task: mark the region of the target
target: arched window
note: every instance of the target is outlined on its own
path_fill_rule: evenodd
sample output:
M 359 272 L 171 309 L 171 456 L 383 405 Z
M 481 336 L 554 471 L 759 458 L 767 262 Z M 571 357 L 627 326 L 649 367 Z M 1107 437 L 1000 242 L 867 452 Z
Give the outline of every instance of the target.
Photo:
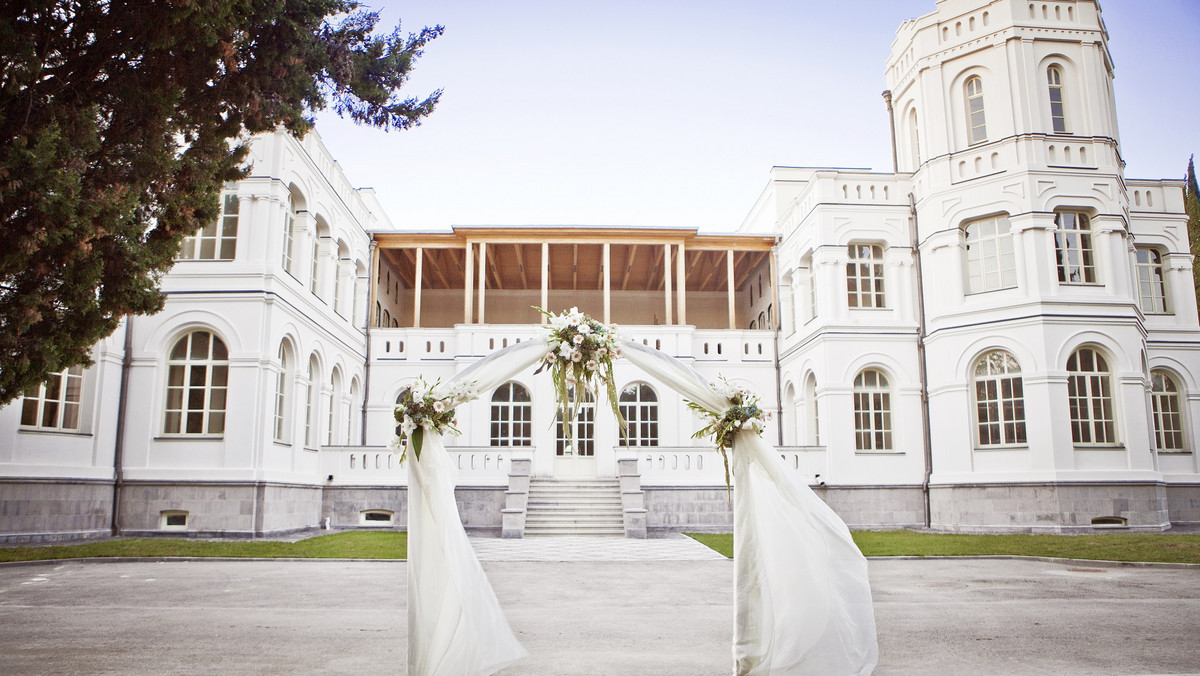
M 1151 372 L 1152 404 L 1156 450 L 1171 452 L 1185 451 L 1181 406 L 1181 392 L 1173 377 L 1163 370 L 1156 369 Z
M 288 418 L 288 408 L 287 395 L 290 382 L 293 380 L 291 372 L 291 361 L 288 355 L 289 353 L 286 343 L 281 343 L 278 354 L 279 368 L 277 375 L 274 420 L 274 439 L 279 442 L 286 443 L 289 435 Z
M 318 228 L 317 236 L 313 238 L 310 254 L 310 292 L 314 295 L 320 296 L 320 287 L 319 282 L 321 274 L 321 250 L 320 241 L 322 236 Z
M 294 196 L 289 196 L 288 205 L 288 210 L 284 225 L 284 239 L 282 251 L 282 266 L 285 271 L 293 274 L 293 248 L 295 244 L 295 238 L 298 219 L 298 215 L 295 204 Z
M 819 408 L 817 394 L 817 383 L 814 375 L 810 374 L 805 385 L 805 400 L 807 411 L 807 419 L 808 427 L 807 434 L 808 444 L 815 446 L 819 446 L 821 442 Z
M 167 363 L 168 377 L 164 423 L 164 435 L 222 435 L 224 430 L 229 362 L 227 347 L 221 339 L 208 331 L 198 330 L 181 337 L 172 348 Z
M 1051 118 L 1053 131 L 1057 133 L 1066 133 L 1062 70 L 1058 66 L 1052 65 L 1047 70 L 1047 76 Z
M 1168 312 L 1162 253 L 1158 249 L 1143 247 L 1136 247 L 1136 264 L 1140 305 L 1143 312 L 1149 314 L 1164 314 Z
M 967 124 L 969 144 L 973 145 L 987 141 L 982 79 L 975 75 L 965 82 L 965 91 L 967 111 Z
M 919 136 L 919 127 L 917 111 L 914 109 L 910 111 L 909 120 L 910 147 L 912 159 L 912 168 L 914 172 L 920 167 L 921 161 L 921 156 Z
M 184 238 L 177 260 L 232 260 L 235 256 L 238 224 L 239 202 L 237 195 L 237 183 L 226 183 L 220 198 L 222 211 L 216 220 L 206 225 L 196 233 Z
M 80 406 L 84 368 L 80 364 L 51 375 L 47 380 L 26 390 L 23 395 L 21 421 L 21 426 L 47 430 L 76 431 L 80 430 Z
M 317 421 L 316 417 L 319 404 L 320 389 L 318 380 L 319 372 L 319 364 L 315 354 L 310 358 L 306 375 L 306 388 L 305 447 L 314 448 L 317 443 Z
M 333 445 L 335 441 L 337 423 L 339 418 L 338 411 L 342 403 L 342 379 L 340 367 L 335 367 L 331 379 L 331 394 L 329 403 L 326 436 L 326 445 Z
M 968 294 L 1016 287 L 1016 272 L 1013 242 L 1010 224 L 1006 216 L 999 216 L 972 222 L 964 225 L 967 287 Z
M 850 308 L 885 308 L 883 260 L 882 246 L 878 245 L 853 243 L 848 246 L 847 280 L 848 302 Z
M 360 388 L 357 376 L 351 381 L 350 394 L 350 403 L 347 410 L 347 418 L 345 432 L 345 444 L 350 446 L 353 442 L 352 432 L 354 429 L 354 424 L 355 410 L 359 404 Z
M 643 383 L 633 383 L 624 388 L 619 396 L 619 409 L 628 424 L 626 442 L 627 446 L 659 446 L 658 404 L 656 393 L 650 385 Z
M 556 455 L 561 456 L 569 455 L 584 456 L 593 456 L 595 444 L 594 435 L 595 403 L 590 393 L 585 391 L 583 400 L 578 407 L 573 438 L 568 441 L 560 412 L 556 417 Z
M 1055 219 L 1057 229 L 1055 233 L 1056 253 L 1059 283 L 1088 284 L 1096 283 L 1096 270 L 1091 238 L 1090 218 L 1085 214 L 1071 211 L 1056 212 Z
M 976 362 L 974 370 L 975 400 L 977 433 L 976 438 L 978 447 L 1019 445 L 1027 443 L 1023 395 L 1023 381 L 1019 364 L 1011 354 L 997 350 L 985 354 Z
M 397 394 L 395 402 L 396 406 L 399 407 L 403 399 L 408 393 L 410 388 L 405 387 Z M 395 428 L 395 434 L 400 437 L 401 433 L 401 421 L 397 419 L 397 424 Z
M 1092 348 L 1083 347 L 1077 350 L 1070 356 L 1067 363 L 1068 379 L 1068 392 L 1073 442 L 1082 445 L 1110 445 L 1116 443 L 1114 408 L 1112 394 L 1111 375 L 1107 362 L 1101 353 Z
M 855 422 L 856 449 L 860 451 L 890 451 L 892 447 L 892 434 L 890 422 L 890 386 L 885 374 L 875 369 L 867 369 L 857 375 L 853 387 Z
M 532 446 L 532 407 L 530 394 L 523 385 L 513 382 L 501 384 L 494 392 L 491 399 L 490 426 L 490 445 L 499 447 L 510 446 Z

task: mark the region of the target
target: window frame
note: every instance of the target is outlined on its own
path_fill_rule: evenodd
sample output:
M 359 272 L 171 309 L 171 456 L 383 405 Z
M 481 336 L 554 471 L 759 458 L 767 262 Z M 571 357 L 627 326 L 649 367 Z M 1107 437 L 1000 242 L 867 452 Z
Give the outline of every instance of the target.
M 1117 426 L 1116 401 L 1113 388 L 1113 374 L 1105 354 L 1095 347 L 1083 346 L 1073 351 L 1067 361 L 1068 385 L 1068 405 L 1073 444 L 1077 447 L 1111 447 L 1120 445 Z M 1085 351 L 1094 355 L 1090 361 L 1094 368 L 1086 371 L 1081 363 Z M 1097 418 L 1094 414 L 1098 403 L 1102 413 L 1107 413 L 1108 417 Z M 1082 439 L 1084 430 L 1089 438 Z M 1099 395 L 1094 391 L 1099 388 Z M 1097 435 L 1098 429 L 1103 434 Z
M 1006 350 L 996 349 L 982 354 L 974 363 L 972 370 L 972 388 L 973 418 L 975 425 L 973 444 L 977 450 L 993 450 L 1007 448 L 1028 448 L 1028 424 L 1025 412 L 1022 371 L 1016 358 Z M 982 390 L 987 390 L 988 384 L 993 385 L 986 398 L 981 399 Z M 989 439 L 1000 439 L 996 442 L 984 442 L 985 428 Z M 996 364 L 996 357 L 1003 361 Z
M 1148 246 L 1135 246 L 1135 267 L 1139 306 L 1144 314 L 1161 315 L 1168 315 L 1173 314 L 1166 284 L 1166 271 L 1163 253 L 1159 248 Z M 1142 253 L 1151 254 L 1158 260 L 1143 261 Z M 1153 293 L 1156 286 L 1159 293 Z M 1153 279 L 1156 272 L 1157 280 Z
M 82 403 L 85 371 L 82 365 L 75 365 L 50 375 L 47 379 L 27 389 L 22 395 L 21 400 L 19 429 L 59 433 L 79 433 L 83 430 L 82 420 L 83 414 Z M 46 415 L 50 405 L 54 405 L 52 412 L 53 424 L 46 424 Z M 25 419 L 31 408 L 33 412 L 33 423 L 27 423 Z M 68 412 L 73 412 L 74 425 L 67 424 Z M 48 385 L 51 381 L 55 383 L 53 397 Z
M 286 343 L 281 343 L 278 355 L 279 365 L 277 370 L 274 420 L 274 428 L 273 441 L 283 444 L 288 444 L 291 436 L 288 421 L 288 396 L 293 378 L 288 363 L 288 351 Z
M 978 75 L 972 75 L 964 82 L 965 112 L 965 119 L 969 146 L 973 146 L 987 142 L 986 118 L 983 83 L 982 77 Z M 978 123 L 975 121 L 978 114 Z
M 1177 380 L 1168 370 L 1159 368 L 1151 370 L 1151 404 L 1153 428 L 1154 450 L 1159 453 L 1182 454 L 1190 453 L 1188 446 L 1188 437 L 1185 426 L 1184 407 L 1184 393 Z M 1177 437 L 1178 446 L 1167 446 L 1167 436 Z M 1170 402 L 1173 408 L 1163 411 L 1162 402 Z M 1159 382 L 1169 384 L 1171 389 L 1158 389 Z M 1163 422 L 1171 421 L 1171 429 L 1167 429 Z
M 1063 285 L 1093 286 L 1101 284 L 1094 246 L 1092 239 L 1091 215 L 1081 210 L 1060 210 L 1055 212 L 1055 222 L 1056 228 L 1054 234 L 1056 268 L 1059 283 Z M 1083 281 L 1071 279 L 1072 274 L 1082 273 Z M 1073 262 L 1071 258 L 1077 258 L 1079 262 Z
M 561 409 L 555 415 L 555 457 L 595 457 L 595 422 L 596 402 L 589 392 L 584 390 L 585 400 L 580 402 L 574 423 L 575 431 L 570 443 L 567 442 Z M 571 448 L 572 452 L 568 454 L 566 448 Z
M 884 253 L 882 244 L 872 243 L 851 242 L 847 246 L 846 276 L 847 280 L 847 299 L 848 307 L 853 310 L 864 310 L 887 309 L 886 296 L 886 275 L 884 267 Z M 871 305 L 863 305 L 864 299 L 870 299 Z M 863 257 L 864 251 L 870 255 Z
M 1046 70 L 1050 118 L 1053 134 L 1070 134 L 1066 122 L 1065 86 L 1063 82 L 1063 69 L 1057 64 L 1050 64 Z M 1057 115 L 1055 109 L 1056 104 L 1058 108 Z
M 494 390 L 490 400 L 489 413 L 489 447 L 532 447 L 532 425 L 533 415 L 532 398 L 528 388 L 516 381 L 507 381 Z M 498 419 L 498 414 L 502 414 L 504 419 Z
M 173 342 L 166 361 L 166 385 L 161 429 L 164 437 L 181 438 L 223 438 L 228 409 L 229 371 L 230 364 L 228 346 L 216 332 L 203 328 L 197 328 L 183 334 Z M 204 358 L 195 358 L 195 337 L 206 333 L 208 340 Z M 188 431 L 193 414 L 200 415 L 200 431 Z M 202 407 L 195 408 L 190 405 L 192 397 L 197 390 L 201 393 Z M 197 386 L 192 383 L 197 368 L 203 369 L 203 383 Z M 179 390 L 179 408 L 172 408 L 172 390 Z M 178 414 L 178 425 L 171 429 L 172 413 Z M 180 384 L 172 385 L 176 371 L 181 373 Z M 175 356 L 181 345 L 185 345 L 182 359 Z M 218 344 L 225 356 L 221 359 L 216 356 Z M 219 373 L 225 385 L 214 385 Z M 219 394 L 221 401 L 219 409 L 214 403 Z M 219 420 L 219 428 L 214 429 L 213 420 Z
M 1004 213 L 964 223 L 962 227 L 965 284 L 967 295 L 1010 289 L 1018 286 L 1015 246 L 1011 223 Z M 991 232 L 979 232 L 989 226 L 993 226 Z M 987 284 L 990 278 L 996 278 L 995 284 Z M 972 273 L 973 268 L 980 270 L 978 276 Z M 972 241 L 972 231 L 978 234 Z
M 860 371 L 855 378 L 853 388 L 853 400 L 855 447 L 856 453 L 887 453 L 894 452 L 894 434 L 891 422 L 892 409 L 890 381 L 884 371 L 878 368 L 867 368 Z M 868 376 L 872 376 L 875 382 L 867 383 Z
M 226 183 L 220 194 L 220 213 L 215 220 L 205 225 L 194 233 L 183 238 L 179 251 L 176 256 L 176 261 L 231 261 L 236 259 L 237 237 L 239 228 L 240 202 L 236 183 Z M 203 255 L 206 244 L 212 242 L 212 255 L 207 256 Z M 232 221 L 232 235 L 227 231 Z M 229 248 L 228 256 L 224 255 L 227 244 Z M 232 211 L 228 208 L 232 205 Z
M 657 393 L 653 387 L 647 383 L 638 381 L 626 385 L 619 394 L 618 408 L 628 424 L 627 433 L 621 440 L 621 445 L 628 447 L 659 447 L 660 428 L 659 409 L 659 401 Z

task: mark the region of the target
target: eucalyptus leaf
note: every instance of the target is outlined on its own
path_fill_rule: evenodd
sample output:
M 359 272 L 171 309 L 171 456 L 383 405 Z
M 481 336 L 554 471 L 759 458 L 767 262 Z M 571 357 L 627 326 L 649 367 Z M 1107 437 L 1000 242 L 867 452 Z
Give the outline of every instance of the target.
M 413 431 L 411 435 L 412 445 L 416 459 L 419 461 L 422 446 L 424 427 L 418 426 Z

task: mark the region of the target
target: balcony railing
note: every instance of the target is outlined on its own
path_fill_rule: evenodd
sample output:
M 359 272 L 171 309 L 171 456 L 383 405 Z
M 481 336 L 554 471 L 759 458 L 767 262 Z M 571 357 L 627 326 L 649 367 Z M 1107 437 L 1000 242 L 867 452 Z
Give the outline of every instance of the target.
M 407 482 L 407 470 L 400 462 L 400 454 L 378 446 L 333 446 L 321 448 L 321 465 L 324 475 L 333 477 L 328 483 L 335 486 L 405 486 Z M 512 457 L 531 457 L 532 448 L 463 447 L 448 447 L 447 451 L 451 462 L 458 472 L 457 486 L 506 486 Z
M 620 447 L 616 449 L 618 458 L 636 457 L 642 486 L 712 486 L 725 484 L 724 467 L 721 455 L 712 447 Z M 811 486 L 828 479 L 826 449 L 820 446 L 789 446 L 777 448 L 785 467 L 798 474 Z

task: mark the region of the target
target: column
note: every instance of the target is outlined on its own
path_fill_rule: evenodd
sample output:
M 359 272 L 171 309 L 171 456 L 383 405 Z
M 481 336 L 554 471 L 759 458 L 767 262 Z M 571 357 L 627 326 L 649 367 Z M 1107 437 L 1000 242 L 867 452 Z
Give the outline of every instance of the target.
M 681 242 L 678 246 L 677 265 L 677 281 L 678 315 L 678 324 L 683 325 L 687 324 L 686 315 L 686 276 L 684 246 Z
M 415 268 L 413 320 L 412 326 L 415 328 L 420 328 L 422 292 L 423 280 L 422 281 L 423 269 L 423 247 L 417 247 L 416 251 Z
M 541 307 L 552 312 L 556 310 L 549 307 L 548 295 L 549 287 L 549 244 L 543 241 L 541 253 Z
M 371 326 L 379 326 L 379 318 L 377 315 L 374 301 L 378 296 L 380 254 L 377 241 L 371 240 L 370 253 L 371 259 L 369 277 L 369 284 L 367 297 L 368 307 L 368 324 Z
M 769 320 L 771 324 L 771 329 L 774 330 L 781 325 L 780 315 L 781 317 L 780 296 L 778 292 L 779 282 L 777 275 L 776 258 L 776 249 L 773 247 L 768 256 L 769 268 L 769 279 L 771 287 L 771 307 L 774 311 L 768 314 L 772 315 Z
M 603 287 L 603 309 L 604 317 L 603 322 L 606 324 L 611 323 L 611 305 L 610 280 L 611 276 L 610 271 L 610 243 L 606 242 L 603 245 L 602 265 Z
M 486 242 L 479 242 L 479 278 L 478 282 L 479 296 L 478 323 L 482 324 L 486 323 L 485 316 L 485 300 L 486 278 L 486 262 L 487 258 L 486 249 Z
M 668 243 L 664 245 L 664 254 L 663 258 L 665 297 L 665 317 L 664 324 L 668 325 L 672 324 L 673 304 L 672 294 L 671 257 L 672 245 Z
M 473 279 L 474 269 L 474 244 L 468 240 L 466 245 L 464 271 L 465 276 L 464 291 L 464 324 L 471 324 L 473 319 L 473 303 L 474 283 Z
M 728 328 L 733 331 L 737 328 L 736 322 L 735 303 L 735 277 L 734 252 L 730 249 L 726 253 L 727 290 L 728 312 Z

